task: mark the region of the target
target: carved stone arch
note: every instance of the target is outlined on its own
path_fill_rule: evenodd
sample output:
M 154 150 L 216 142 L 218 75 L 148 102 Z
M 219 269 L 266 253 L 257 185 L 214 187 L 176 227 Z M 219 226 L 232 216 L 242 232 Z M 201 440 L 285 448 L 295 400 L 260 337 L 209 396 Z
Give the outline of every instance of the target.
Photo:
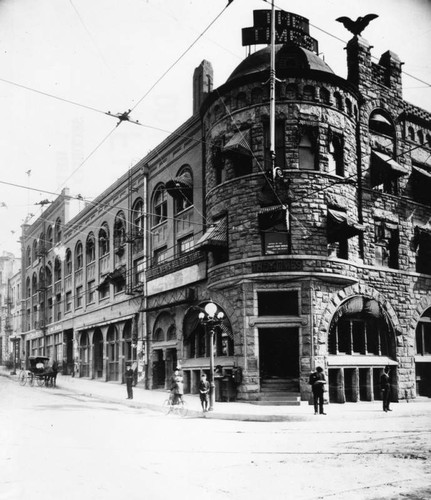
M 431 308 L 431 296 L 424 296 L 420 301 L 413 313 L 409 329 L 409 334 L 414 337 L 417 325 L 420 319 L 423 315 L 427 309 Z
M 368 285 L 360 283 L 356 283 L 333 294 L 326 307 L 317 326 L 317 339 L 318 343 L 326 343 L 332 319 L 335 313 L 343 303 L 352 298 L 359 295 L 376 300 L 380 305 L 386 317 L 390 323 L 395 334 L 398 335 L 402 332 L 397 315 L 389 301 L 379 292 Z
M 160 313 L 157 317 L 154 323 L 152 330 L 152 339 L 158 342 L 162 341 L 166 341 L 167 337 L 167 333 L 169 329 L 172 325 L 176 325 L 175 321 L 175 317 L 170 312 L 165 310 Z M 157 340 L 154 339 L 155 334 L 161 330 L 163 333 L 163 339 L 161 339 L 159 333 L 157 336 Z

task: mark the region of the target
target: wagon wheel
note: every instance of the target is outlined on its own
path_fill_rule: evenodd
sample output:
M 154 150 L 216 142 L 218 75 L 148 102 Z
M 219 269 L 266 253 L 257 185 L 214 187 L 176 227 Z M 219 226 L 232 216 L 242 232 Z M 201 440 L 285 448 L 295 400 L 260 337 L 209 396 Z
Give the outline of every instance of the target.
M 40 376 L 36 378 L 37 384 L 40 387 L 44 386 L 45 382 L 45 380 L 43 376 Z
M 19 382 L 21 386 L 22 386 L 26 385 L 27 381 L 27 373 L 25 371 L 21 371 L 19 375 Z
M 31 373 L 29 373 L 28 378 L 28 382 L 30 386 L 33 386 L 34 384 L 34 375 Z

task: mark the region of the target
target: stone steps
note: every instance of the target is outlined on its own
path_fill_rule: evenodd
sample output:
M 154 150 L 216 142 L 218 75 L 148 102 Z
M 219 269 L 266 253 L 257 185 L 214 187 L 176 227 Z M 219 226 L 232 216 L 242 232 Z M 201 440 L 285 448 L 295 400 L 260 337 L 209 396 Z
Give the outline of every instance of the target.
M 257 405 L 276 406 L 295 406 L 300 405 L 300 396 L 298 383 L 298 379 L 280 378 L 271 378 L 269 379 L 262 379 L 261 384 L 261 391 L 257 401 L 253 401 L 252 403 Z

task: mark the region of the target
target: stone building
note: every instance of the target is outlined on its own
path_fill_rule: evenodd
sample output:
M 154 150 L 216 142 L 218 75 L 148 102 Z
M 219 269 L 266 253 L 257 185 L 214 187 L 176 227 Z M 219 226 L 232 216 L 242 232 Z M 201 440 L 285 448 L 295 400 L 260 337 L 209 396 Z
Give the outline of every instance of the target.
M 273 179 L 271 168 L 268 79 L 270 60 L 269 46 L 253 53 L 240 63 L 224 84 L 214 90 L 212 65 L 204 60 L 193 75 L 193 116 L 75 217 L 63 225 L 61 240 L 65 255 L 61 269 L 61 285 L 54 291 L 56 279 L 50 279 L 52 305 L 43 298 L 49 314 L 41 335 L 29 319 L 36 319 L 40 301 L 32 304 L 40 266 L 32 261 L 22 276 L 26 284 L 27 352 L 36 350 L 53 335 L 58 337 L 66 367 L 75 363 L 78 376 L 121 382 L 125 362 L 134 361 L 148 388 L 167 388 L 176 366 L 183 370 L 186 392 L 196 393 L 200 372 L 209 370 L 209 340 L 198 317 L 200 307 L 213 300 L 226 316 L 215 336 L 215 363 L 219 375 L 235 382 L 221 396 L 260 402 L 309 398 L 308 373 L 319 364 L 327 372 L 330 402 L 367 401 L 380 398 L 379 379 L 383 368 L 390 364 L 394 399 L 431 396 L 431 114 L 402 100 L 402 61 L 389 50 L 374 63 L 369 42 L 356 35 L 347 45 L 347 79 L 335 74 L 314 48 L 297 41 L 276 46 L 275 157 L 278 175 Z M 45 265 L 46 273 L 55 273 L 54 257 L 50 257 L 52 271 Z M 63 303 L 61 318 L 53 309 Z M 32 225 L 33 238 L 41 231 Z
M 18 272 L 20 265 L 20 259 L 8 252 L 3 252 L 0 258 L 0 363 L 3 364 L 11 361 L 12 349 L 10 338 L 16 331 L 14 328 L 14 323 L 12 318 L 12 314 L 15 303 L 10 284 L 11 278 Z

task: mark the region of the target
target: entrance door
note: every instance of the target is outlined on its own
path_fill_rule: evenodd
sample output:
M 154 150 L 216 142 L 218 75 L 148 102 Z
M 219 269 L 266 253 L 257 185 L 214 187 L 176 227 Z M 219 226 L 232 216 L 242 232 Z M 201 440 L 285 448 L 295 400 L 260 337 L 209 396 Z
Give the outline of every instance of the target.
M 259 352 L 260 374 L 262 379 L 276 378 L 295 379 L 299 379 L 299 337 L 297 328 L 261 328 L 259 331 Z
M 94 352 L 93 350 L 94 374 L 94 378 L 103 378 L 103 337 L 102 333 L 99 329 L 95 329 L 93 336 L 93 344 Z
M 63 374 L 71 375 L 74 371 L 74 367 L 73 344 L 73 330 L 68 330 L 64 332 L 64 340 L 65 350 L 66 356 L 63 355 L 63 364 L 65 361 L 65 366 L 66 370 L 63 371 Z

